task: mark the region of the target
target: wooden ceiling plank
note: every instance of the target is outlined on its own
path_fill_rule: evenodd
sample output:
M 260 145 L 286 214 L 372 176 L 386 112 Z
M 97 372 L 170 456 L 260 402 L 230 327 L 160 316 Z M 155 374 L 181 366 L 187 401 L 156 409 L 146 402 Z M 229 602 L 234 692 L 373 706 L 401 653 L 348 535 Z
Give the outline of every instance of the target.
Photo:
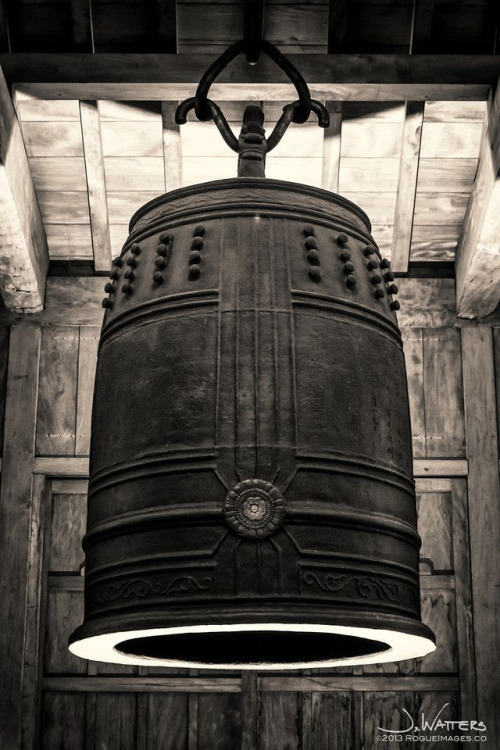
M 408 100 L 484 100 L 500 75 L 500 59 L 493 55 L 414 55 L 336 55 L 303 53 L 289 55 L 290 61 L 298 67 L 310 85 L 313 97 L 325 100 L 403 101 Z M 188 53 L 177 55 L 133 54 L 57 55 L 56 54 L 0 55 L 0 61 L 9 82 L 16 85 L 17 90 L 48 99 L 105 99 L 171 101 L 193 95 L 200 78 L 213 59 L 213 54 Z M 293 100 L 294 90 L 282 72 L 269 60 L 263 59 L 258 66 L 250 67 L 241 55 L 211 88 L 211 99 Z
M 391 264 L 395 272 L 407 272 L 409 263 L 414 210 L 416 197 L 417 181 L 424 107 L 423 102 L 407 102 L 403 131 L 397 197 L 394 219 L 394 225 Z
M 163 149 L 165 192 L 176 189 L 182 186 L 182 145 L 179 125 L 175 121 L 175 113 L 177 102 L 162 102 L 162 115 Z
M 494 311 L 500 299 L 500 86 L 494 97 L 490 97 L 483 125 L 477 173 L 466 212 L 456 254 L 457 315 L 466 318 L 484 317 Z
M 97 101 L 80 101 L 80 113 L 88 193 L 89 211 L 92 231 L 92 240 L 95 271 L 107 271 L 111 266 L 111 250 L 108 211 L 101 132 Z
M 339 176 L 341 145 L 342 111 L 342 104 L 339 102 L 327 102 L 326 104 L 330 117 L 330 126 L 324 131 L 323 152 L 322 185 L 324 189 L 337 193 L 339 189 Z
M 18 312 L 39 312 L 43 307 L 45 288 L 45 283 L 49 259 L 47 242 L 28 162 L 21 129 L 4 77 L 0 71 L 0 261 L 0 292 L 7 309 Z

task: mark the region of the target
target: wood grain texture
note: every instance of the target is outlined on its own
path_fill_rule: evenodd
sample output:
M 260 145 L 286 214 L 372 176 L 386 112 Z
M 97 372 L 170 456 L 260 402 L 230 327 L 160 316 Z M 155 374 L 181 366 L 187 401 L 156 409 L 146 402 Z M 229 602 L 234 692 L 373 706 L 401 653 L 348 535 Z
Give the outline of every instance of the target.
M 87 671 L 87 661 L 75 656 L 68 649 L 68 639 L 71 634 L 83 621 L 83 592 L 70 591 L 56 588 L 49 589 L 47 601 L 46 626 L 43 654 L 44 666 L 44 673 L 66 673 L 84 675 Z
M 310 750 L 330 750 L 330 748 L 353 748 L 355 731 L 354 727 L 353 694 L 344 692 L 330 693 L 316 693 L 312 692 L 311 737 Z
M 136 750 L 136 706 L 137 700 L 136 696 L 130 695 L 99 694 L 96 698 L 95 743 L 95 748 L 106 748 L 106 750 Z
M 218 694 L 212 693 L 210 694 L 200 694 L 198 698 L 199 703 L 198 710 L 198 738 L 196 750 L 235 750 L 241 746 L 241 731 L 240 696 L 229 693 Z
M 33 479 L 29 468 L 34 454 L 36 411 L 38 384 L 38 365 L 40 354 L 41 337 L 39 328 L 16 326 L 11 331 L 9 352 L 8 381 L 5 420 L 5 443 L 3 452 L 0 515 L 0 589 L 2 605 L 0 612 L 0 659 L 4 666 L 0 672 L 0 694 L 4 697 L 0 703 L 0 746 L 18 748 L 20 743 L 23 705 L 23 675 L 26 611 L 30 557 L 30 535 L 32 527 L 32 507 Z
M 45 283 L 48 264 L 48 251 L 46 238 L 30 171 L 21 129 L 3 74 L 0 69 L 0 245 L 2 249 L 2 259 L 0 277 L 0 289 L 5 306 L 11 310 L 29 312 L 42 310 L 45 290 Z
M 457 637 L 460 686 L 461 716 L 467 719 L 477 715 L 476 679 L 474 647 L 471 573 L 470 560 L 470 541 L 468 515 L 468 509 L 467 486 L 465 480 L 456 479 L 452 481 L 453 515 L 453 555 L 455 574 L 455 593 L 457 617 Z
M 259 731 L 259 705 L 258 682 L 258 673 L 255 671 L 242 671 L 241 680 L 241 750 L 252 750 L 257 747 Z
M 78 370 L 76 416 L 75 455 L 88 455 L 90 446 L 91 413 L 97 358 L 97 353 L 100 334 L 100 328 L 96 326 L 82 326 L 79 331 Z
M 469 466 L 468 490 L 469 496 L 469 522 L 471 549 L 472 594 L 474 619 L 474 638 L 476 646 L 477 710 L 488 727 L 488 742 L 483 745 L 493 749 L 500 732 L 500 718 L 498 712 L 500 700 L 497 666 L 500 660 L 500 589 L 495 584 L 495 571 L 500 570 L 500 547 L 499 540 L 500 518 L 500 485 L 498 467 L 498 442 L 495 401 L 495 383 L 493 365 L 493 346 L 491 330 L 481 328 L 476 330 L 469 329 L 462 331 L 463 374 L 465 405 L 465 420 Z
M 457 330 L 449 328 L 436 328 L 423 331 L 425 416 L 426 424 L 426 454 L 431 457 L 465 457 L 465 438 L 463 392 L 461 373 L 461 356 L 460 335 Z
M 40 745 L 42 750 L 53 750 L 57 749 L 72 750 L 85 750 L 85 730 L 86 708 L 85 700 L 78 694 L 69 694 L 61 692 L 48 692 L 43 695 L 42 714 L 43 720 L 42 724 Z
M 498 260 L 500 253 L 500 179 L 499 175 L 500 163 L 500 94 L 498 89 L 493 99 L 490 95 L 480 140 L 478 170 L 465 216 L 461 236 L 457 247 L 456 266 L 457 290 L 457 314 L 468 318 L 485 316 L 494 311 L 500 299 L 500 264 Z
M 422 540 L 422 546 L 420 550 L 420 557 L 429 560 L 432 564 L 434 573 L 444 572 L 450 574 L 454 569 L 453 552 L 452 521 L 452 502 L 451 493 L 421 492 L 417 498 L 418 530 Z
M 260 733 L 260 750 L 300 750 L 300 735 L 298 717 L 300 705 L 300 696 L 294 692 L 263 692 L 261 696 Z
M 144 750 L 187 750 L 188 720 L 187 707 L 188 697 L 182 694 L 166 693 L 164 694 L 152 694 L 147 697 L 147 742 Z
M 26 629 L 24 649 L 23 696 L 21 748 L 29 749 L 35 746 L 38 733 L 41 678 L 41 633 L 43 626 L 42 614 L 44 589 L 44 554 L 47 529 L 46 486 L 45 477 L 39 476 L 33 479 L 32 503 L 29 545 L 28 579 L 26 605 Z
M 402 328 L 402 335 L 407 377 L 411 421 L 413 453 L 414 457 L 422 457 L 426 455 L 425 440 L 425 412 L 423 370 L 423 352 L 422 329 L 418 328 Z
M 3 452 L 4 425 L 6 396 L 7 388 L 8 357 L 9 345 L 9 327 L 5 326 L 1 326 L 0 329 L 0 452 Z
M 391 257 L 391 264 L 394 272 L 406 272 L 408 268 L 417 185 L 424 106 L 422 102 L 407 102 L 402 135 L 401 150 L 396 206 L 394 217 L 393 243 Z
M 84 558 L 82 547 L 82 541 L 86 528 L 87 507 L 86 509 L 87 495 L 77 494 L 66 494 L 56 493 L 53 487 L 52 499 L 53 503 L 50 541 L 49 568 L 50 572 L 79 574 Z
M 46 328 L 42 329 L 42 351 L 40 363 L 40 378 L 37 423 L 36 455 L 75 455 L 76 400 L 78 371 L 78 357 L 79 335 L 78 328 L 71 326 Z
M 182 183 L 182 150 L 180 129 L 175 120 L 176 103 L 162 102 L 162 128 L 164 175 L 164 189 L 166 192 L 181 187 Z
M 339 176 L 341 145 L 342 115 L 342 106 L 340 102 L 328 102 L 326 104 L 330 117 L 330 125 L 324 132 L 323 150 L 322 187 L 333 192 L 339 192 Z
M 106 189 L 101 131 L 97 101 L 80 101 L 80 113 L 89 207 L 95 271 L 102 271 L 109 270 L 111 266 L 111 251 Z

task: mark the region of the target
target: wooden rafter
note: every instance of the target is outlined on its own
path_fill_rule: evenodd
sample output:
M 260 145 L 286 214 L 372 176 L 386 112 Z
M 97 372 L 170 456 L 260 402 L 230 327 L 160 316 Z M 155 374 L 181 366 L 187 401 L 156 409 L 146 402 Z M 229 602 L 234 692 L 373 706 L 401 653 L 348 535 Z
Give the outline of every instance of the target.
M 102 271 L 109 270 L 111 263 L 111 248 L 107 199 L 99 113 L 97 103 L 93 101 L 80 101 L 80 114 L 82 131 L 90 217 L 95 271 Z
M 496 96 L 489 99 L 482 132 L 478 167 L 475 180 L 468 205 L 456 254 L 456 274 L 457 314 L 461 317 L 470 318 L 483 317 L 494 311 L 500 299 L 500 92 L 497 88 Z
M 176 103 L 168 102 L 162 102 L 162 119 L 163 141 L 164 166 L 165 180 L 165 190 L 168 191 L 181 187 L 182 183 L 182 156 L 180 130 L 179 126 L 175 121 L 175 115 Z
M 322 181 L 322 187 L 333 192 L 338 192 L 339 188 L 339 172 L 340 160 L 341 138 L 342 114 L 342 105 L 338 102 L 327 102 L 327 106 L 330 116 L 330 125 L 324 132 L 323 158 Z
M 10 310 L 18 312 L 36 312 L 42 309 L 45 289 L 45 281 L 48 265 L 48 251 L 46 238 L 28 163 L 22 133 L 17 117 L 5 80 L 0 71 L 0 290 L 5 306 Z
M 413 218 L 416 194 L 419 158 L 424 109 L 424 102 L 407 102 L 404 121 L 396 206 L 395 213 L 391 261 L 394 272 L 408 272 Z
M 500 74 L 500 59 L 496 56 L 357 55 L 292 54 L 288 57 L 301 70 L 315 98 L 334 101 L 345 100 L 367 101 L 485 100 Z M 209 54 L 150 55 L 146 54 L 103 54 L 89 55 L 41 54 L 23 55 L 0 55 L 0 61 L 9 83 L 16 85 L 16 90 L 46 99 L 98 99 L 175 101 L 193 95 L 200 78 L 214 58 Z M 220 77 L 211 89 L 212 99 L 239 100 L 292 100 L 296 95 L 286 76 L 270 61 L 264 58 L 258 66 L 250 67 L 241 55 Z

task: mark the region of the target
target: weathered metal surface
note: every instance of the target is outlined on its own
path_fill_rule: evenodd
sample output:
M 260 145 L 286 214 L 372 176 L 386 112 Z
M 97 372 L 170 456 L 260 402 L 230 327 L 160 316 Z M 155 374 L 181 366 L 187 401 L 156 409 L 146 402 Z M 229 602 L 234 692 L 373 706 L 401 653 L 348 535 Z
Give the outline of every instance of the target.
M 241 178 L 183 188 L 147 204 L 131 220 L 131 234 L 113 271 L 99 351 L 93 417 L 86 559 L 86 620 L 72 640 L 118 630 L 271 622 L 383 628 L 433 638 L 420 621 L 416 518 L 407 387 L 401 340 L 394 311 L 392 273 L 373 242 L 367 217 L 355 205 L 325 191 L 272 180 Z M 374 649 L 365 639 L 338 638 L 335 643 L 291 633 L 283 635 L 281 651 L 301 649 L 306 661 L 367 653 Z M 239 650 L 233 634 L 211 635 L 213 648 L 207 659 L 226 663 Z M 128 644 L 128 652 L 170 657 L 173 648 L 147 640 Z M 200 657 L 179 641 L 174 649 L 179 658 Z M 276 656 L 277 639 L 265 647 L 270 661 Z

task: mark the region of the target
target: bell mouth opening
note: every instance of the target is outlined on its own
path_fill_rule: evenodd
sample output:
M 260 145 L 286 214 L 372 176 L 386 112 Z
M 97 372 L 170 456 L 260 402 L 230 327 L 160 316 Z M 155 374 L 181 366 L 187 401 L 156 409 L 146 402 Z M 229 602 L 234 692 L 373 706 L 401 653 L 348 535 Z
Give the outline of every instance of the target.
M 430 638 L 403 632 L 374 628 L 318 625 L 314 624 L 294 625 L 275 623 L 220 625 L 161 628 L 109 633 L 87 637 L 69 644 L 70 652 L 87 659 L 115 663 L 154 666 L 189 667 L 211 669 L 228 668 L 270 670 L 369 664 L 420 657 L 434 650 L 436 646 Z
M 238 664 L 243 666 L 259 664 L 273 665 L 280 664 L 296 664 L 298 656 L 305 664 L 371 655 L 385 651 L 391 647 L 387 644 L 379 641 L 353 636 L 331 633 L 279 631 L 248 631 L 242 630 L 231 632 L 212 632 L 149 636 L 127 640 L 116 645 L 115 649 L 125 655 L 170 661 L 174 659 L 183 662 L 195 662 L 209 666 L 220 667 L 229 664 Z

